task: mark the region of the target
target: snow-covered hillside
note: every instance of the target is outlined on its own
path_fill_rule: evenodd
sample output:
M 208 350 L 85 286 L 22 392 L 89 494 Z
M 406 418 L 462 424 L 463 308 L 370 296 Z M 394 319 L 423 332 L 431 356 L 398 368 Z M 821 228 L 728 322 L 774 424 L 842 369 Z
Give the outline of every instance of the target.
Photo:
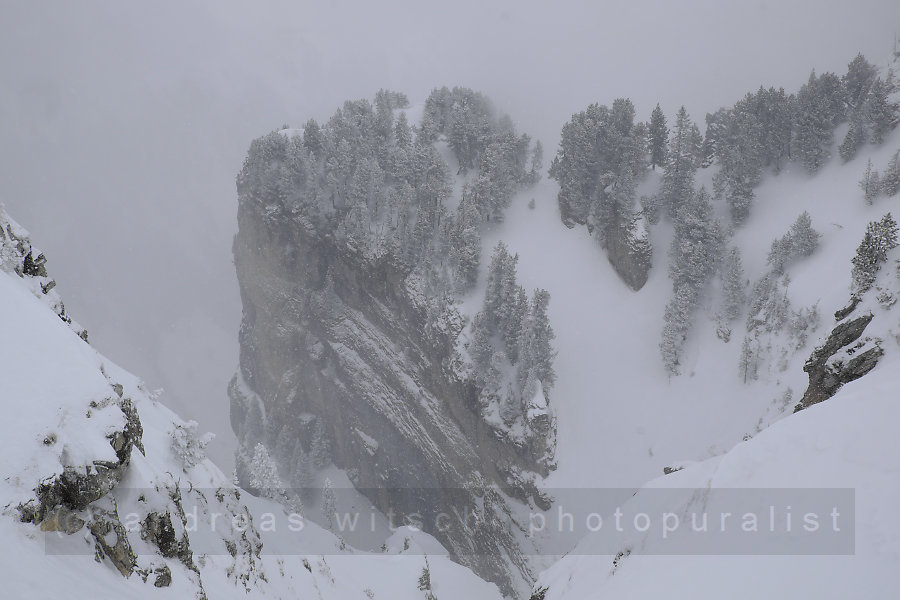
M 821 236 L 817 251 L 786 266 L 783 293 L 793 308 L 807 307 L 815 314 L 804 339 L 793 339 L 787 331 L 773 331 L 761 342 L 759 379 L 745 378 L 739 367 L 746 310 L 725 337 L 715 316 L 721 301 L 720 281 L 714 280 L 706 291 L 684 351 L 681 376 L 672 377 L 664 370 L 658 349 L 665 305 L 672 292 L 668 273 L 672 226 L 663 222 L 652 228 L 653 266 L 647 284 L 637 293 L 624 286 L 597 243 L 583 228 L 568 229 L 558 220 L 557 185 L 548 180 L 516 199 L 503 225 L 484 240 L 485 252 L 500 240 L 519 256 L 519 275 L 527 288 L 545 287 L 552 293 L 551 317 L 557 336 L 557 384 L 553 400 L 558 419 L 558 468 L 545 482 L 550 494 L 568 487 L 607 488 L 639 486 L 687 489 L 686 496 L 669 509 L 684 512 L 697 503 L 696 491 L 711 488 L 853 488 L 855 495 L 855 545 L 848 556 L 645 556 L 678 552 L 639 535 L 611 550 L 606 537 L 589 535 L 566 557 L 542 575 L 535 586 L 536 598 L 654 598 L 692 593 L 692 597 L 897 597 L 900 523 L 892 511 L 898 500 L 896 437 L 892 430 L 897 417 L 900 316 L 895 304 L 900 284 L 896 249 L 889 255 L 874 290 L 866 293 L 851 315 L 875 315 L 863 339 L 844 355 L 829 360 L 828 366 L 874 347 L 885 355 L 872 372 L 844 386 L 834 398 L 792 415 L 811 380 L 803 365 L 839 324 L 854 318 L 833 314 L 847 307 L 851 297 L 851 261 L 869 223 L 900 210 L 900 196 L 880 196 L 868 204 L 859 186 L 868 165 L 883 169 L 900 149 L 900 131 L 894 130 L 881 145 L 865 145 L 850 162 L 839 159 L 838 145 L 848 128 L 837 129 L 830 159 L 815 175 L 792 163 L 777 173 L 768 171 L 757 188 L 750 218 L 726 234 L 743 255 L 748 291 L 772 268 L 768 260 L 771 243 L 785 234 L 804 210 Z M 697 183 L 711 189 L 717 165 L 698 171 Z M 652 172 L 640 191 L 651 196 L 659 187 L 659 178 Z M 729 223 L 726 205 L 712 204 L 720 223 Z M 665 467 L 686 468 L 659 479 Z M 646 490 L 629 505 L 639 507 Z
M 722 453 L 783 415 L 801 397 L 809 382 L 801 367 L 811 351 L 832 328 L 831 314 L 845 305 L 849 297 L 851 260 L 869 221 L 878 220 L 888 211 L 900 212 L 900 197 L 878 198 L 868 206 L 858 186 L 868 160 L 883 168 L 900 146 L 900 131 L 896 131 L 880 146 L 865 146 L 854 160 L 844 164 L 836 155 L 817 175 L 808 174 L 798 165 L 790 164 L 778 175 L 768 174 L 756 191 L 756 201 L 748 221 L 735 232 L 732 242 L 743 251 L 745 276 L 752 284 L 766 272 L 770 242 L 784 234 L 802 211 L 810 212 L 813 227 L 823 235 L 817 252 L 787 267 L 789 300 L 794 308 L 816 304 L 822 319 L 803 347 L 789 356 L 785 370 L 774 368 L 745 385 L 738 370 L 744 321 L 739 321 L 728 344 L 716 336 L 716 282 L 688 338 L 684 375 L 668 378 L 658 352 L 665 305 L 672 292 L 667 273 L 671 228 L 663 223 L 651 229 L 654 254 L 649 280 L 638 293 L 627 288 L 617 276 L 594 239 L 583 228 L 567 229 L 559 220 L 556 202 L 557 183 L 546 180 L 514 200 L 503 225 L 484 238 L 485 255 L 501 239 L 519 258 L 519 277 L 527 289 L 542 287 L 551 291 L 550 314 L 556 336 L 558 382 L 552 400 L 558 416 L 558 469 L 547 480 L 548 488 L 637 486 L 661 473 L 664 467 L 681 460 L 700 460 Z M 712 168 L 699 172 L 697 181 L 711 189 Z M 648 192 L 658 185 L 652 173 L 646 185 Z M 787 388 L 792 389 L 792 402 L 782 402 Z M 714 204 L 723 216 L 727 207 Z M 536 209 L 526 206 L 534 197 Z
M 500 598 L 497 589 L 448 559 L 434 538 L 408 528 L 398 528 L 380 554 L 355 552 L 334 535 L 296 516 L 293 522 L 283 507 L 237 489 L 209 460 L 189 461 L 173 445 L 172 430 L 188 425 L 158 401 L 142 382 L 98 353 L 77 334 L 82 330 L 68 320 L 47 276 L 35 270 L 43 265 L 24 230 L 1 211 L 0 316 L 4 338 L 0 348 L 0 378 L 8 412 L 0 424 L 3 452 L 0 461 L 0 540 L 0 574 L 5 598 L 224 598 L 231 597 L 352 599 L 399 598 Z
M 779 422 L 727 453 L 648 483 L 647 488 L 687 488 L 692 490 L 721 487 L 760 488 L 853 488 L 855 497 L 855 544 L 847 555 L 819 556 L 652 556 L 640 554 L 667 553 L 659 544 L 642 547 L 639 538 L 634 541 L 635 553 L 619 559 L 614 569 L 614 557 L 598 550 L 589 536 L 574 551 L 541 576 L 535 590 L 545 590 L 542 598 L 549 600 L 576 598 L 652 598 L 689 596 L 697 599 L 778 597 L 833 598 L 897 598 L 900 594 L 897 566 L 900 562 L 900 521 L 896 509 L 900 500 L 900 487 L 897 480 L 900 463 L 896 449 L 896 424 L 900 416 L 897 375 L 900 364 L 898 353 L 895 347 L 875 370 L 860 381 L 848 385 L 832 398 Z M 699 502 L 670 505 L 675 512 L 699 509 Z M 893 314 L 895 333 L 898 314 Z M 644 490 L 633 502 L 639 503 Z

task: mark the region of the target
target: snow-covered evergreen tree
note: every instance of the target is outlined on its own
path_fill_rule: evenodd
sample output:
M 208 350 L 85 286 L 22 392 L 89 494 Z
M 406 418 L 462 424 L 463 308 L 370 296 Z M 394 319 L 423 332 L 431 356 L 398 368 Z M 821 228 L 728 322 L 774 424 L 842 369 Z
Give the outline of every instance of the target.
M 170 433 L 172 450 L 182 463 L 184 471 L 188 471 L 206 458 L 205 448 L 211 442 L 215 435 L 211 433 L 206 433 L 201 436 L 198 432 L 198 422 L 191 420 L 182 424 L 176 424 Z
M 713 218 L 709 195 L 703 187 L 689 196 L 687 200 L 678 210 L 675 221 L 675 234 L 670 252 L 672 260 L 670 267 L 670 275 L 676 287 L 683 284 L 688 285 L 698 293 L 711 275 L 716 264 L 721 236 L 719 225 Z
M 853 114 L 850 120 L 850 126 L 846 135 L 839 147 L 839 154 L 844 162 L 849 161 L 855 157 L 860 147 L 866 142 L 868 137 L 864 121 L 861 113 L 858 112 Z
M 821 235 L 817 231 L 812 228 L 811 218 L 807 211 L 803 211 L 789 229 L 788 235 L 791 241 L 791 252 L 793 256 L 800 257 L 804 257 L 812 255 L 818 247 Z
M 847 73 L 842 77 L 842 81 L 846 96 L 845 100 L 850 108 L 861 108 L 868 94 L 869 90 L 877 75 L 877 69 L 859 52 L 855 58 L 849 63 Z
M 758 342 L 751 342 L 749 334 L 743 340 L 739 362 L 739 371 L 744 383 L 758 379 L 759 357 L 759 351 Z
M 518 338 L 528 311 L 528 300 L 524 287 L 518 284 L 515 277 L 515 270 L 507 273 L 504 285 L 505 295 L 505 300 L 501 306 L 499 317 L 499 329 L 507 355 L 513 364 L 518 361 L 519 342 Z M 514 261 L 507 264 L 514 267 Z
M 506 356 L 515 364 L 518 353 L 518 337 L 521 330 L 522 322 L 526 315 L 528 308 L 527 296 L 523 287 L 518 284 L 516 276 L 517 255 L 510 255 L 501 241 L 495 248 L 488 271 L 488 277 L 483 310 L 483 323 L 489 332 L 499 334 Z
M 552 346 L 552 341 L 555 337 L 547 312 L 551 295 L 546 290 L 536 289 L 533 295 L 527 316 L 523 321 L 521 331 L 518 338 L 519 351 L 518 356 L 518 382 L 523 394 L 527 394 L 529 376 L 542 383 L 543 389 L 548 389 L 554 385 L 556 378 L 553 363 L 556 353 Z
M 472 288 L 477 282 L 481 253 L 481 238 L 479 228 L 481 219 L 472 195 L 464 187 L 462 198 L 458 206 L 455 227 L 450 239 L 450 256 L 454 269 L 454 276 L 455 286 L 458 291 L 464 292 Z
M 722 278 L 722 317 L 727 321 L 735 321 L 740 315 L 746 301 L 744 272 L 742 267 L 739 247 L 733 246 L 725 255 L 721 268 Z
M 892 197 L 900 191 L 900 151 L 897 151 L 892 157 L 881 179 L 881 190 L 887 197 Z
M 646 170 L 647 129 L 642 125 L 634 122 L 635 111 L 632 102 L 626 98 L 617 98 L 610 107 L 592 104 L 585 111 L 575 114 L 563 128 L 559 151 L 551 164 L 550 176 L 561 184 L 558 198 L 563 221 L 569 223 L 586 223 L 604 247 L 611 231 L 629 226 L 635 200 L 634 185 Z
M 709 196 L 705 189 L 701 188 L 690 196 L 677 210 L 675 221 L 675 234 L 670 251 L 671 262 L 669 275 L 673 282 L 673 298 L 666 307 L 664 318 L 665 322 L 660 347 L 665 367 L 671 376 L 681 373 L 678 368 L 681 349 L 690 329 L 694 310 L 707 282 L 715 269 L 721 240 L 721 234 L 718 223 L 713 219 Z
M 769 253 L 767 261 L 775 273 L 779 274 L 783 273 L 786 266 L 798 258 L 811 255 L 818 246 L 820 234 L 812 228 L 811 218 L 805 210 L 792 225 L 787 233 L 780 238 L 773 241 Z
M 817 171 L 829 157 L 829 149 L 832 142 L 835 123 L 842 115 L 842 88 L 837 77 L 830 73 L 826 73 L 818 77 L 812 72 L 807 83 L 801 88 L 796 97 L 794 120 L 793 156 L 798 160 L 811 172 Z
M 543 169 L 543 147 L 540 141 L 537 139 L 532 153 L 531 166 L 529 173 L 530 183 L 534 184 L 538 182 L 541 176 Z
M 877 76 L 870 89 L 865 103 L 864 110 L 866 119 L 869 124 L 869 141 L 875 144 L 881 144 L 886 136 L 900 121 L 900 104 L 890 101 L 890 89 L 887 83 Z
M 316 120 L 311 119 L 304 125 L 303 136 L 303 144 L 312 155 L 317 158 L 324 158 L 324 152 L 326 144 L 326 140 L 320 126 Z
M 669 133 L 665 116 L 658 103 L 651 114 L 648 130 L 648 138 L 650 158 L 650 163 L 653 169 L 657 167 L 665 164 L 667 156 L 667 146 Z
M 261 443 L 257 443 L 254 449 L 253 455 L 249 467 L 249 483 L 250 487 L 256 489 L 265 497 L 275 499 L 282 490 L 283 485 L 279 476 L 276 464 L 270 456 L 265 446 Z
M 859 295 L 870 289 L 882 264 L 887 261 L 887 254 L 898 245 L 898 227 L 890 212 L 879 221 L 873 221 L 868 224 L 863 238 L 852 260 L 852 291 L 855 295 Z
M 667 304 L 664 315 L 664 325 L 660 349 L 666 371 L 671 376 L 680 375 L 680 354 L 692 322 L 694 308 L 697 300 L 697 293 L 690 285 L 684 284 L 676 287 L 673 299 Z
M 678 208 L 693 194 L 693 187 L 695 171 L 694 154 L 691 144 L 690 135 L 693 125 L 683 105 L 677 113 L 675 127 L 667 151 L 668 155 L 663 175 L 662 186 L 660 193 L 662 205 L 666 207 L 669 215 L 674 217 L 677 213 Z
M 877 170 L 873 169 L 871 159 L 869 159 L 863 177 L 859 182 L 859 186 L 863 193 L 864 198 L 868 204 L 872 204 L 874 200 L 882 191 L 883 185 Z

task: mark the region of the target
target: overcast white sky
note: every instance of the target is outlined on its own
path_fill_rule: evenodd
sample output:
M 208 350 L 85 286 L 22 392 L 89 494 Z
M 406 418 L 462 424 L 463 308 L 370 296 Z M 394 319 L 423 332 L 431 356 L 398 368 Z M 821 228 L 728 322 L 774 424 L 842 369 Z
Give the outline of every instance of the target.
M 559 2 L 464 0 L 436 5 L 420 1 L 259 1 L 187 0 L 149 3 L 90 0 L 24 1 L 4 1 L 0 32 L 0 200 L 49 255 L 49 267 L 73 316 L 89 328 L 93 345 L 155 386 L 166 387 L 166 403 L 220 436 L 212 454 L 226 469 L 231 462 L 225 386 L 236 365 L 240 304 L 231 259 L 231 239 L 236 229 L 234 179 L 250 140 L 285 123 L 299 125 L 311 116 L 324 121 L 346 98 L 372 97 L 379 87 L 395 88 L 420 102 L 434 86 L 466 85 L 486 92 L 527 131 L 543 139 L 550 160 L 563 122 L 591 102 L 610 103 L 615 97 L 630 96 L 643 119 L 658 101 L 670 117 L 682 103 L 696 119 L 764 84 L 795 91 L 813 69 L 841 72 L 858 51 L 879 65 L 887 62 L 900 21 L 900 6 L 895 0 L 726 2 L 721 0 Z

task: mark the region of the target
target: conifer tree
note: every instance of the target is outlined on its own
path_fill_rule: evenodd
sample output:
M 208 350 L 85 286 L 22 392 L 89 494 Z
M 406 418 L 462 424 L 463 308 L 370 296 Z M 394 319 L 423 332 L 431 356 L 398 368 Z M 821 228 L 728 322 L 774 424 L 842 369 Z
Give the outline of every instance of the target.
M 869 223 L 862 241 L 857 249 L 856 254 L 852 260 L 852 292 L 856 295 L 860 295 L 872 287 L 882 263 L 887 262 L 887 254 L 898 245 L 898 227 L 890 212 L 879 221 L 874 221 Z
M 865 100 L 869 90 L 877 75 L 877 71 L 875 67 L 865 59 L 865 58 L 860 52 L 848 65 L 847 73 L 842 78 L 843 86 L 846 92 L 846 102 L 852 108 L 860 108 Z
M 691 142 L 691 134 L 693 125 L 683 105 L 677 114 L 675 128 L 668 149 L 668 155 L 662 181 L 661 200 L 667 208 L 670 216 L 675 216 L 679 207 L 693 194 L 693 185 L 695 172 L 694 159 L 694 149 Z
M 870 129 L 869 140 L 875 144 L 881 144 L 886 136 L 897 124 L 900 119 L 900 104 L 890 101 L 889 96 L 891 92 L 889 86 L 880 78 L 876 77 L 869 90 L 863 110 Z
M 886 261 L 886 254 L 891 250 L 897 247 L 898 243 L 898 225 L 891 213 L 886 213 L 879 222 L 879 231 L 884 255 Z
M 817 171 L 829 157 L 829 148 L 832 142 L 835 121 L 841 113 L 838 108 L 840 101 L 840 85 L 835 88 L 833 75 L 827 73 L 817 78 L 813 70 L 807 83 L 801 88 L 796 97 L 796 107 L 794 125 L 793 155 L 811 172 Z
M 867 135 L 862 115 L 857 112 L 851 118 L 850 123 L 850 127 L 844 139 L 839 147 L 839 154 L 844 162 L 848 162 L 855 157 L 859 149 L 867 140 Z
M 812 228 L 811 218 L 805 210 L 792 225 L 787 233 L 780 238 L 773 241 L 770 250 L 767 261 L 775 274 L 782 274 L 789 263 L 799 258 L 811 255 L 818 246 L 820 234 Z
M 515 271 L 511 269 L 507 273 L 504 285 L 505 300 L 501 306 L 499 328 L 507 356 L 513 364 L 518 360 L 518 352 L 519 348 L 518 341 L 523 322 L 527 316 L 528 306 L 527 294 L 522 286 L 518 285 L 515 278 Z M 510 266 L 514 269 L 515 263 L 511 261 Z
M 472 320 L 472 339 L 468 347 L 469 354 L 473 361 L 475 369 L 476 381 L 483 387 L 495 375 L 493 371 L 494 347 L 491 340 L 491 333 L 486 322 L 487 318 L 484 312 L 478 312 Z
M 725 256 L 722 265 L 722 289 L 723 293 L 722 308 L 722 316 L 728 321 L 734 321 L 739 317 L 746 301 L 744 273 L 741 262 L 740 249 L 733 245 Z
M 758 346 L 751 345 L 749 336 L 745 336 L 742 346 L 739 362 L 739 370 L 745 384 L 750 380 L 754 380 L 758 378 Z
M 878 171 L 873 169 L 871 159 L 868 159 L 866 169 L 863 177 L 859 184 L 859 186 L 863 192 L 864 198 L 868 204 L 872 204 L 874 200 L 882 190 L 883 184 L 880 179 Z
M 484 303 L 484 315 L 486 326 L 490 332 L 495 332 L 499 326 L 501 307 L 504 301 L 504 279 L 509 269 L 508 264 L 512 259 L 509 254 L 504 243 L 500 241 L 493 251 L 488 271 Z
M 664 325 L 660 349 L 665 369 L 670 376 L 680 375 L 680 354 L 692 321 L 692 315 L 698 294 L 688 285 L 684 284 L 676 287 L 674 297 L 666 306 L 664 317 Z
M 318 159 L 324 159 L 324 154 L 326 143 L 325 137 L 319 125 L 314 119 L 310 119 L 304 126 L 303 139 L 303 143 L 310 153 Z
M 793 256 L 803 257 L 812 255 L 818 247 L 820 234 L 812 228 L 811 218 L 807 211 L 803 211 L 798 217 L 789 230 L 789 235 L 791 242 L 791 252 Z
M 255 447 L 249 467 L 249 486 L 259 491 L 265 497 L 274 499 L 281 490 L 282 484 L 275 463 L 271 458 L 266 448 L 262 443 L 258 443 Z
M 174 428 L 170 433 L 171 441 L 171 448 L 175 455 L 181 460 L 184 472 L 188 471 L 206 458 L 205 448 L 215 436 L 211 433 L 200 435 L 198 431 L 198 422 L 191 420 L 182 425 L 176 424 Z
M 892 197 L 900 191 L 900 150 L 894 154 L 887 167 L 884 174 L 881 178 L 881 190 L 887 197 Z
M 517 380 L 526 400 L 529 393 L 529 378 L 540 382 L 545 390 L 553 386 L 557 377 L 552 365 L 556 354 L 552 346 L 552 340 L 556 337 L 550 325 L 547 311 L 550 298 L 549 292 L 538 288 L 534 293 L 527 315 L 523 320 L 521 331 L 518 337 L 518 351 Z
M 538 182 L 541 176 L 541 173 L 543 169 L 543 147 L 539 139 L 537 140 L 532 154 L 531 167 L 529 174 L 529 182 L 533 184 Z
M 703 136 L 699 128 L 696 123 L 692 123 L 689 135 L 689 147 L 695 169 L 700 168 L 703 163 Z
M 457 208 L 457 216 L 455 222 L 455 230 L 450 240 L 450 256 L 455 269 L 454 273 L 456 288 L 459 292 L 464 292 L 472 288 L 477 282 L 481 255 L 480 216 L 472 194 L 464 188 L 462 198 Z
M 406 149 L 411 148 L 413 144 L 412 132 L 408 122 L 406 112 L 400 112 L 398 119 L 394 127 L 394 135 L 397 147 Z
M 676 287 L 683 284 L 689 285 L 697 294 L 713 272 L 716 261 L 721 235 L 718 224 L 713 218 L 708 194 L 704 187 L 689 196 L 677 212 L 675 222 L 675 234 L 670 252 L 672 259 L 670 266 L 670 275 Z
M 534 375 L 541 382 L 545 389 L 552 387 L 557 379 L 552 363 L 557 353 L 553 350 L 552 344 L 555 334 L 550 324 L 548 310 L 550 299 L 550 295 L 548 291 L 541 289 L 536 289 L 532 298 L 530 312 L 530 323 L 533 334 L 531 351 L 534 363 Z
M 677 210 L 675 221 L 675 234 L 670 251 L 670 277 L 673 282 L 674 296 L 665 309 L 664 326 L 660 348 L 666 370 L 671 375 L 678 375 L 681 349 L 691 326 L 693 311 L 704 287 L 715 267 L 721 236 L 717 222 L 713 219 L 708 193 L 702 188 L 690 196 Z
M 657 166 L 661 166 L 665 164 L 667 155 L 667 146 L 669 132 L 667 126 L 665 116 L 658 103 L 651 114 L 648 132 L 649 140 L 650 163 L 654 171 Z

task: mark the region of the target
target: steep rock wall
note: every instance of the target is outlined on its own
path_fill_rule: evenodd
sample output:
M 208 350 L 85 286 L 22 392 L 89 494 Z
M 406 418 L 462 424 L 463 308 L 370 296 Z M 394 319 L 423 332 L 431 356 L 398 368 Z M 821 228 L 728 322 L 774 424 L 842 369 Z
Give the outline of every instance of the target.
M 435 535 L 460 561 L 512 594 L 532 577 L 509 516 L 517 509 L 510 496 L 546 504 L 534 486 L 535 475 L 545 475 L 553 465 L 553 435 L 516 442 L 481 419 L 476 386 L 461 368 L 456 343 L 465 321 L 452 305 L 437 303 L 419 290 L 417 278 L 390 261 L 366 258 L 345 242 L 308 226 L 302 217 L 270 204 L 239 184 L 239 231 L 233 247 L 244 312 L 240 336 L 240 374 L 253 398 L 231 386 L 232 425 L 239 436 L 245 436 L 251 403 L 261 400 L 267 426 L 264 443 L 272 445 L 279 429 L 290 426 L 301 439 L 317 426 L 324 427 L 332 462 L 349 473 L 353 482 L 379 509 L 403 516 L 440 507 L 477 506 L 485 522 L 497 521 L 503 525 L 469 531 L 458 526 L 442 533 L 425 523 L 425 530 Z M 491 491 L 490 486 L 502 486 L 503 492 Z

